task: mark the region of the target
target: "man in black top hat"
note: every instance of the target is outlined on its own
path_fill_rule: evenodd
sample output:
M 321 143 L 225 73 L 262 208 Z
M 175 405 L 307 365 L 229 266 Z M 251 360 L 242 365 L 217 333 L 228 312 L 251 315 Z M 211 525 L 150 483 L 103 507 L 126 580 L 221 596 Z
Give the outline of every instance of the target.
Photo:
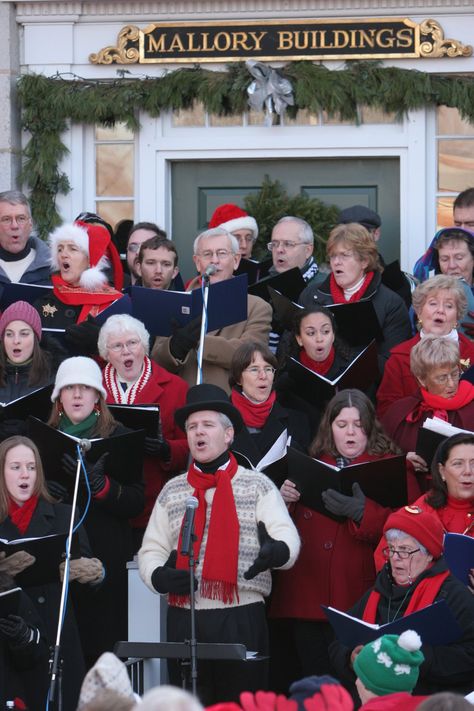
M 198 642 L 240 643 L 264 656 L 269 655 L 264 600 L 271 590 L 271 568 L 290 568 L 295 561 L 299 550 L 299 536 L 277 488 L 265 475 L 239 466 L 229 449 L 235 432 L 243 426 L 240 414 L 230 402 L 222 389 L 212 384 L 200 384 L 189 389 L 185 406 L 175 412 L 176 423 L 186 430 L 192 461 L 187 472 L 170 480 L 161 491 L 151 515 L 139 554 L 140 576 L 151 590 L 168 595 L 167 641 L 182 641 L 190 639 L 190 590 L 189 559 L 181 553 L 183 519 L 189 497 L 194 496 L 198 501 L 194 522 L 196 571 L 196 636 Z M 238 701 L 240 691 L 264 689 L 266 685 L 267 662 L 263 660 L 256 662 L 198 662 L 198 694 L 205 705 L 226 700 Z M 175 664 L 171 663 L 169 669 L 171 683 L 178 685 L 180 677 Z

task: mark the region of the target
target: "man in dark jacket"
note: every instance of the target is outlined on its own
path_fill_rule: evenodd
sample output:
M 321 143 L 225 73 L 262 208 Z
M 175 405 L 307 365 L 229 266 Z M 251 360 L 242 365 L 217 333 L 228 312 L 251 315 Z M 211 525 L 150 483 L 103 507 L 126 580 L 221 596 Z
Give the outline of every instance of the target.
M 5 191 L 0 194 L 0 284 L 15 283 L 21 283 L 41 285 L 50 285 L 50 252 L 48 246 L 37 237 L 32 236 L 32 220 L 28 201 L 24 194 L 18 191 Z

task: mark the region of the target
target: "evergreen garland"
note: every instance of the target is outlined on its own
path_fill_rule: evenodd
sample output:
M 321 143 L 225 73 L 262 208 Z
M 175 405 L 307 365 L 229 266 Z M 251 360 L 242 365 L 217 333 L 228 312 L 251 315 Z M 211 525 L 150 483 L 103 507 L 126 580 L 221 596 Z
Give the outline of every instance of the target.
M 59 170 L 60 161 L 68 153 L 61 137 L 71 123 L 112 125 L 122 121 L 131 129 L 138 130 L 138 112 L 143 111 L 155 117 L 164 111 L 190 108 L 199 101 L 207 112 L 220 115 L 238 114 L 247 109 L 247 87 L 252 79 L 244 63 L 231 64 L 227 71 L 210 71 L 197 66 L 169 72 L 158 78 L 123 78 L 110 80 L 86 80 L 58 75 L 54 77 L 31 74 L 22 75 L 18 82 L 18 93 L 22 114 L 22 128 L 30 134 L 30 139 L 23 152 L 22 182 L 30 191 L 33 216 L 40 236 L 44 237 L 61 221 L 54 202 L 57 194 L 67 194 L 71 189 L 66 175 Z M 295 105 L 287 110 L 293 116 L 300 108 L 315 113 L 325 109 L 330 115 L 357 122 L 361 105 L 366 105 L 401 117 L 410 110 L 445 105 L 458 109 L 463 119 L 474 124 L 474 76 L 443 75 L 383 66 L 377 62 L 350 62 L 342 71 L 334 71 L 308 61 L 288 63 L 280 72 L 293 83 Z

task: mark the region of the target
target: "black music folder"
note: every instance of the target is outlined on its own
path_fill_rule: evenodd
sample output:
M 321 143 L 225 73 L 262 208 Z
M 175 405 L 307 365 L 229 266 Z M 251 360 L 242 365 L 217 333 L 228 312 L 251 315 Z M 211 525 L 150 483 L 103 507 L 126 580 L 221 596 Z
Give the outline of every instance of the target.
M 341 374 L 332 380 L 311 370 L 292 357 L 288 358 L 286 362 L 286 367 L 289 375 L 296 385 L 296 393 L 311 405 L 317 405 L 328 401 L 340 390 L 350 388 L 356 388 L 363 391 L 369 388 L 378 376 L 377 348 L 374 340 L 367 347 L 361 350 Z
M 46 286 L 13 282 L 1 284 L 0 291 L 0 310 L 3 311 L 9 306 L 17 301 L 25 301 L 34 306 L 35 301 L 47 295 L 52 292 L 53 288 L 52 286 Z
M 469 574 L 471 569 L 474 569 L 474 538 L 463 534 L 453 533 L 446 533 L 444 539 L 444 556 L 450 571 L 454 575 L 466 585 L 470 585 Z
M 202 292 L 199 287 L 190 292 L 182 292 L 166 290 L 149 289 L 142 287 L 133 286 L 130 290 L 132 304 L 133 316 L 142 321 L 151 335 L 159 336 L 171 336 L 173 329 L 172 324 L 173 320 L 182 326 L 196 318 L 201 317 L 203 304 Z M 247 275 L 241 275 L 213 284 L 209 287 L 207 314 L 208 325 L 207 332 L 211 332 L 242 321 L 247 320 Z
M 351 649 L 359 645 L 364 645 L 386 634 L 393 634 L 398 635 L 407 630 L 415 630 L 419 635 L 423 644 L 436 645 L 447 645 L 459 639 L 462 635 L 462 631 L 446 601 L 443 599 L 415 612 L 389 623 L 380 625 L 365 622 L 348 614 L 331 607 L 321 606 L 336 634 L 339 641 Z
M 145 431 L 139 430 L 109 437 L 90 440 L 92 445 L 90 450 L 83 457 L 94 464 L 104 453 L 108 452 L 105 469 L 109 470 L 114 479 L 125 486 L 141 481 L 143 474 L 143 450 Z M 55 429 L 31 416 L 28 420 L 29 435 L 38 447 L 41 457 L 46 479 L 60 482 L 72 494 L 74 486 L 74 479 L 63 472 L 61 461 L 64 454 L 70 454 L 75 460 L 77 456 L 77 445 L 80 440 Z M 84 484 L 83 475 L 80 480 Z
M 279 488 L 286 478 L 294 482 L 301 495 L 300 502 L 304 505 L 328 517 L 341 522 L 345 517 L 336 516 L 326 509 L 320 495 L 329 488 L 334 489 L 347 496 L 353 496 L 352 483 L 358 482 L 364 494 L 369 498 L 386 507 L 397 508 L 407 504 L 406 464 L 404 455 L 400 455 L 354 465 L 350 465 L 342 469 L 312 458 L 291 447 L 287 450 L 288 466 L 288 471 L 286 475 L 281 475 L 275 482 Z
M 4 551 L 7 557 L 20 551 L 25 551 L 35 558 L 35 562 L 15 577 L 15 583 L 24 587 L 35 585 L 40 585 L 51 582 L 59 581 L 59 565 L 65 559 L 66 551 L 66 542 L 68 533 L 61 533 L 40 537 L 16 539 L 9 541 L 0 538 L 0 551 Z M 71 558 L 81 557 L 76 533 L 73 537 L 71 552 Z
M 351 346 L 366 346 L 373 340 L 379 341 L 383 340 L 383 334 L 371 299 L 354 302 L 341 304 L 328 304 L 325 306 L 332 311 L 335 318 L 339 335 Z
M 247 274 L 248 284 L 251 285 L 267 276 L 269 270 L 272 265 L 272 259 L 266 259 L 260 262 L 256 260 L 242 257 L 238 266 L 234 273 L 237 276 L 243 274 Z
M 7 403 L 0 403 L 0 420 L 13 419 L 25 420 L 31 415 L 43 420 L 48 419 L 52 408 L 51 396 L 54 386 L 51 384 L 40 388 L 30 393 Z
M 153 404 L 108 404 L 109 409 L 115 419 L 131 430 L 144 430 L 147 436 L 156 438 L 160 433 L 161 422 L 160 419 L 160 410 L 159 405 Z
M 299 269 L 297 267 L 278 274 L 266 277 L 249 286 L 248 293 L 258 296 L 268 302 L 271 298 L 269 288 L 270 287 L 279 292 L 288 298 L 293 301 L 297 301 L 306 284 Z

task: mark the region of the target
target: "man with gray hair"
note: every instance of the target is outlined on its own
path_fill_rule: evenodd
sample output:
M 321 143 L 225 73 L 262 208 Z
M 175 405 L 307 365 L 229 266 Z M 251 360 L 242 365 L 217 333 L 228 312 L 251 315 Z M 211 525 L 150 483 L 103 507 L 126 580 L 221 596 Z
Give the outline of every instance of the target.
M 48 247 L 42 240 L 32 235 L 32 219 L 28 201 L 24 194 L 18 191 L 6 191 L 0 193 L 0 284 L 19 283 L 42 285 L 50 285 L 50 252 Z
M 304 220 L 295 216 L 284 216 L 273 226 L 271 242 L 267 245 L 272 255 L 273 266 L 270 270 L 270 274 L 282 273 L 296 267 L 299 269 L 306 283 L 314 282 L 321 283 L 327 275 L 319 273 L 319 268 L 313 256 L 314 244 L 314 237 L 312 227 Z
M 229 393 L 230 389 L 228 382 L 231 362 L 233 355 L 243 340 L 251 340 L 267 344 L 270 330 L 271 316 L 271 307 L 262 299 L 252 295 L 247 295 L 247 319 L 207 334 L 205 338 L 203 357 L 203 381 L 217 385 Z M 216 227 L 199 234 L 194 243 L 194 254 L 193 259 L 199 275 L 188 284 L 188 291 L 200 287 L 201 277 L 211 266 L 213 272 L 210 277 L 211 285 L 231 278 L 240 261 L 239 243 L 235 237 L 222 227 Z M 152 357 L 162 366 L 171 372 L 179 375 L 190 385 L 196 384 L 197 364 L 197 349 L 200 332 L 200 319 L 196 319 L 185 326 L 177 329 L 171 337 L 157 337 L 152 352 Z
M 147 586 L 154 592 L 168 595 L 167 640 L 177 642 L 190 639 L 190 577 L 184 529 L 186 507 L 192 495 L 197 501 L 194 520 L 195 542 L 191 544 L 196 562 L 196 637 L 198 642 L 242 644 L 266 659 L 269 652 L 264 599 L 271 591 L 271 570 L 275 568 L 289 569 L 295 563 L 300 547 L 299 536 L 280 493 L 272 481 L 263 474 L 240 467 L 230 449 L 235 434 L 244 426 L 240 414 L 220 387 L 202 383 L 189 389 L 185 405 L 175 411 L 175 420 L 179 428 L 185 429 L 192 460 L 187 472 L 168 481 L 159 495 L 150 518 L 138 557 L 140 575 Z M 238 701 L 240 692 L 265 689 L 267 682 L 267 660 L 255 661 L 198 661 L 198 696 L 204 705 L 225 701 Z M 171 684 L 180 685 L 180 674 L 176 662 L 171 661 L 168 666 Z

